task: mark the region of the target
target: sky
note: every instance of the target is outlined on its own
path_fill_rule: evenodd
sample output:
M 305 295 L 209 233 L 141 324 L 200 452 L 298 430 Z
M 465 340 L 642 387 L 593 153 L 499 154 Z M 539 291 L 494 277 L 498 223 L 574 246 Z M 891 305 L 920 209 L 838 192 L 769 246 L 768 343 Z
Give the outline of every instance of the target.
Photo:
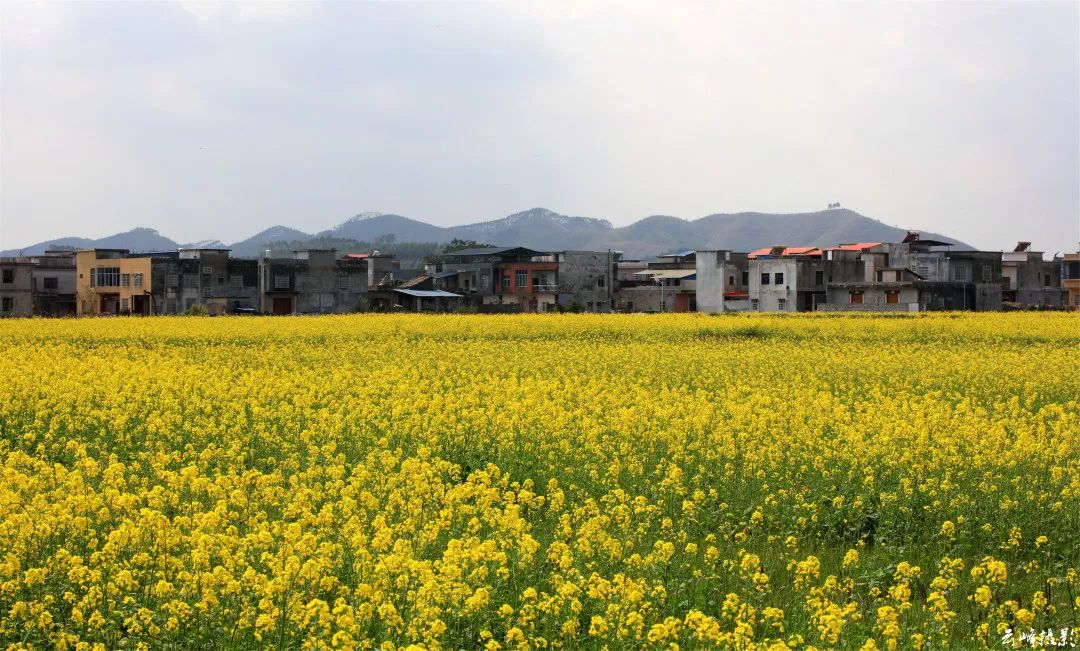
M 176 241 L 239 240 L 276 224 L 318 232 L 368 210 L 395 213 L 441 225 L 486 221 L 540 205 L 564 214 L 605 218 L 619 226 L 656 213 L 693 218 L 726 211 L 805 212 L 836 202 L 891 225 L 944 233 L 986 250 L 1010 249 L 1020 239 L 1048 252 L 1076 249 L 1080 238 L 1080 2 L 775 3 L 565 2 L 520 3 L 208 2 L 0 3 L 0 248 L 12 248 L 62 236 L 100 237 L 139 226 L 152 227 Z

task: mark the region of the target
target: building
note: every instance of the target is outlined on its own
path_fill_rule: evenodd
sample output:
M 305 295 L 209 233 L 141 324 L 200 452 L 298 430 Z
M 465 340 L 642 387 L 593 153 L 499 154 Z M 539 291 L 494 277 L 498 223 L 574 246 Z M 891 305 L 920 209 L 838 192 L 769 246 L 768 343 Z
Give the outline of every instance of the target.
M 955 251 L 950 243 L 922 239 L 917 233 L 909 233 L 902 243 L 889 245 L 888 250 L 889 265 L 897 269 L 909 270 L 916 279 L 914 283 L 919 292 L 919 310 L 958 310 L 993 311 L 1002 309 L 1002 254 L 998 252 L 970 251 Z
M 557 282 L 558 288 L 557 301 L 559 309 L 572 311 L 607 312 L 613 310 L 614 278 L 614 263 L 621 254 L 611 252 L 575 251 L 562 251 L 554 254 L 557 265 Z
M 258 260 L 231 258 L 229 248 L 186 248 L 170 253 L 152 254 L 152 269 L 155 303 L 161 314 L 184 314 L 190 312 L 198 306 L 211 315 L 234 313 L 254 312 L 258 310 L 260 297 L 258 279 Z
M 463 296 L 436 288 L 434 276 L 423 274 L 398 284 L 384 283 L 369 292 L 369 301 L 372 310 L 381 312 L 394 311 L 437 313 L 461 310 Z
M 1064 255 L 1060 262 L 1060 276 L 1063 288 L 1067 293 L 1067 304 L 1074 309 L 1080 308 L 1080 252 Z
M 335 250 L 313 250 L 296 251 L 289 257 L 263 257 L 258 262 L 259 291 L 260 295 L 259 312 L 278 315 L 344 313 L 365 310 L 368 306 L 369 279 L 374 275 L 376 265 L 365 257 L 344 257 L 338 260 Z
M 1025 306 L 1060 307 L 1065 304 L 1065 292 L 1061 280 L 1061 260 L 1049 261 L 1044 260 L 1043 253 L 1030 250 L 1031 242 L 1019 242 L 1012 252 L 1001 253 L 1002 295 L 1002 302 Z
M 691 249 L 658 256 L 656 261 L 645 264 L 644 268 L 632 271 L 640 262 L 630 260 L 626 266 L 616 266 L 616 275 L 619 280 L 615 309 L 626 312 L 684 312 L 696 310 L 696 252 Z
M 74 316 L 76 311 L 77 277 L 75 255 L 74 251 L 49 251 L 33 259 L 34 264 L 31 271 L 33 288 L 33 313 L 41 316 Z
M 748 290 L 748 261 L 746 253 L 738 253 L 727 250 L 697 250 L 695 259 L 696 301 L 697 311 L 705 313 L 716 313 L 748 310 L 750 305 Z
M 90 315 L 115 315 L 126 314 L 149 315 L 158 312 L 153 303 L 152 291 L 152 257 L 132 255 L 128 249 L 90 249 L 77 251 L 75 255 L 76 275 L 76 312 L 77 316 Z
M 0 261 L 0 317 L 27 317 L 32 316 L 34 312 L 32 271 L 34 266 L 32 259 L 25 257 L 2 257 Z
M 814 311 L 819 303 L 826 303 L 826 262 L 821 249 L 814 247 L 794 247 L 774 246 L 753 251 L 747 254 L 748 266 L 748 278 L 747 289 L 751 310 L 778 312 Z
M 426 271 L 434 277 L 437 289 L 448 291 L 454 290 L 463 295 L 464 302 L 483 311 L 517 311 L 544 312 L 554 310 L 558 303 L 558 264 L 553 255 L 523 247 L 511 246 L 507 247 L 481 247 L 465 249 L 444 254 L 441 261 L 427 266 Z
M 909 269 L 890 265 L 890 244 L 868 242 L 847 244 L 824 248 L 824 254 L 827 265 L 827 283 L 826 300 L 816 307 L 821 311 L 885 311 L 906 312 L 919 310 L 919 289 L 916 284 L 921 278 Z

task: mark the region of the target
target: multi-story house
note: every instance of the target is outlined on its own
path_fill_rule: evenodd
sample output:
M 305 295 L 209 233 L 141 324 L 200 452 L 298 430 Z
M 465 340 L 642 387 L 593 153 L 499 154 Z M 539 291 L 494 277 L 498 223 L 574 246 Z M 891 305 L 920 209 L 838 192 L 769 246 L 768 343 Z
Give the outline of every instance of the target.
M 819 303 L 824 303 L 826 298 L 826 263 L 821 249 L 814 247 L 794 247 L 774 246 L 753 251 L 748 254 L 748 294 L 751 310 L 784 312 L 813 311 Z
M 697 250 L 696 255 L 696 303 L 698 312 L 714 313 L 749 310 L 748 283 L 749 282 L 748 259 L 746 253 L 739 253 L 728 250 Z
M 34 314 L 32 269 L 34 265 L 32 260 L 27 257 L 5 257 L 0 259 L 0 316 L 7 317 L 27 317 Z
M 1080 252 L 1065 254 L 1060 261 L 1060 276 L 1063 287 L 1067 294 L 1066 301 L 1067 305 L 1073 308 L 1080 308 Z
M 132 255 L 128 249 L 91 249 L 77 251 L 75 255 L 76 273 L 76 312 L 77 316 L 132 314 L 149 315 L 158 312 L 152 301 L 152 280 L 151 257 Z
M 1002 302 L 1031 306 L 1061 307 L 1065 302 L 1065 294 L 1061 280 L 1061 260 L 1045 261 L 1042 253 L 1030 250 L 1031 242 L 1019 242 L 1012 252 L 1001 253 L 1002 295 Z
M 909 269 L 890 265 L 890 255 L 891 245 L 883 243 L 854 243 L 825 248 L 824 254 L 827 265 L 827 290 L 826 301 L 818 305 L 817 309 L 827 311 L 917 311 L 919 307 L 919 289 L 915 284 L 921 279 Z
M 553 254 L 557 263 L 558 307 L 564 310 L 581 310 L 591 312 L 607 312 L 613 310 L 614 278 L 614 264 L 621 255 L 613 252 L 575 251 L 563 251 Z
M 74 251 L 49 251 L 33 258 L 34 264 L 31 271 L 32 278 L 34 314 L 44 316 L 74 316 L 76 312 L 77 276 Z
M 336 250 L 296 250 L 291 257 L 263 257 L 258 260 L 258 274 L 260 297 L 259 312 L 274 314 L 300 314 L 345 313 L 366 309 L 369 277 L 374 273 L 374 266 L 365 258 L 337 258 Z
M 896 269 L 907 270 L 915 277 L 914 283 L 919 291 L 919 310 L 963 310 L 986 311 L 1000 310 L 1002 306 L 1002 256 L 1000 252 L 969 251 L 955 251 L 951 243 L 921 239 L 917 233 L 909 233 L 902 243 L 888 246 L 889 264 Z
M 186 314 L 198 305 L 212 315 L 257 311 L 259 305 L 258 260 L 231 258 L 229 248 L 186 248 L 170 253 L 153 254 L 153 270 L 155 303 L 163 314 Z
M 636 312 L 683 312 L 696 310 L 696 252 L 691 249 L 658 256 L 656 261 L 647 263 L 643 269 L 632 271 L 630 265 L 617 267 L 616 272 L 619 282 L 616 306 L 617 311 Z
M 450 252 L 444 255 L 441 262 L 428 265 L 426 271 L 434 277 L 437 288 L 462 294 L 466 303 L 485 311 L 522 311 L 545 312 L 556 308 L 558 293 L 558 264 L 553 255 L 523 247 L 479 247 Z

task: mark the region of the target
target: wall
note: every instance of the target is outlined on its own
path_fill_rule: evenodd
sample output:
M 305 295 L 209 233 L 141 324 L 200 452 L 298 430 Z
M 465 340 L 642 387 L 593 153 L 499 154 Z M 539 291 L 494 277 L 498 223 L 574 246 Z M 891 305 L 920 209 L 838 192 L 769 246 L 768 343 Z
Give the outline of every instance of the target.
M 565 309 L 576 303 L 587 311 L 603 312 L 612 309 L 613 277 L 611 256 L 608 252 L 569 251 L 556 254 L 557 263 L 558 305 Z
M 724 297 L 728 273 L 724 258 L 728 251 L 698 250 L 696 256 L 696 273 L 697 311 L 707 313 L 716 313 L 724 311 Z
M 798 307 L 797 278 L 798 260 L 794 258 L 757 258 L 749 262 L 749 297 L 752 303 L 756 298 L 758 311 L 797 311 Z M 779 286 L 775 284 L 775 273 L 783 273 L 783 282 Z M 760 282 L 763 272 L 769 274 L 769 283 L 764 285 Z
M 11 282 L 5 283 L 0 275 L 0 316 L 13 317 L 28 317 L 32 315 L 34 309 L 32 287 L 32 265 L 23 257 L 24 262 L 16 263 L 0 263 L 0 269 L 11 275 Z M 9 304 L 9 309 L 4 310 L 4 303 Z

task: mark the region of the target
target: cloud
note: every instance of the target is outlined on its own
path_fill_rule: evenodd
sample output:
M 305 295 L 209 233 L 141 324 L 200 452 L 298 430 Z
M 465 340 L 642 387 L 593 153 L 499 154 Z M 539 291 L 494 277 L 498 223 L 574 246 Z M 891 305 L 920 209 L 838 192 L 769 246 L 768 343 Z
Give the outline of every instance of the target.
M 75 231 L 100 236 L 135 224 L 155 226 L 176 239 L 239 239 L 276 222 L 316 231 L 363 210 L 381 209 L 445 224 L 494 218 L 524 207 L 547 205 L 623 223 L 655 212 L 694 217 L 720 211 L 817 209 L 833 199 L 890 223 L 941 231 L 996 249 L 1015 239 L 1075 240 L 1080 199 L 1078 7 L 1066 4 L 596 3 L 479 4 L 187 2 L 4 5 L 1 238 L 13 246 Z

